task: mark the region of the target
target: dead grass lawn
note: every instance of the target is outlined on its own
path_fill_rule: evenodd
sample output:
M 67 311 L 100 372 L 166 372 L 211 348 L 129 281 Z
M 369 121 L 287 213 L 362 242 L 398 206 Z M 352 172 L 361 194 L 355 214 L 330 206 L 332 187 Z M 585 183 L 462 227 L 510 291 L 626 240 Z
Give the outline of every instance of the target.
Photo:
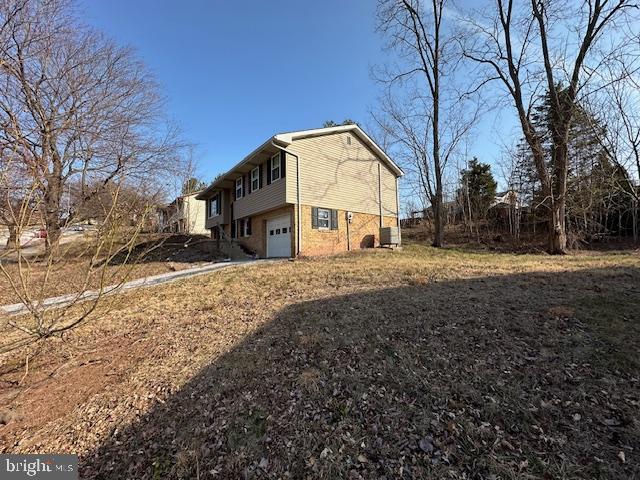
M 640 475 L 640 357 L 640 260 L 637 255 L 611 253 L 554 258 L 546 256 L 473 253 L 413 246 L 402 252 L 379 251 L 222 271 L 173 284 L 126 293 L 100 311 L 94 321 L 63 338 L 43 344 L 27 378 L 20 384 L 19 356 L 6 360 L 0 384 L 5 426 L 0 427 L 0 452 L 74 452 L 81 455 L 83 478 L 420 478 L 522 479 L 633 478 Z
M 12 259 L 2 259 L 6 273 L 0 272 L 0 305 L 20 303 L 19 297 L 12 285 L 16 285 L 19 293 L 29 291 L 33 300 L 83 291 L 86 283 L 86 289 L 97 289 L 129 280 L 192 267 L 196 264 L 214 260 L 221 255 L 202 247 L 204 237 L 180 235 L 155 235 L 141 237 L 140 243 L 133 251 L 117 255 L 105 268 L 101 263 L 90 269 L 92 247 L 82 240 L 62 245 L 63 252 L 60 259 L 50 268 L 46 262 L 35 259 L 23 263 L 22 269 Z

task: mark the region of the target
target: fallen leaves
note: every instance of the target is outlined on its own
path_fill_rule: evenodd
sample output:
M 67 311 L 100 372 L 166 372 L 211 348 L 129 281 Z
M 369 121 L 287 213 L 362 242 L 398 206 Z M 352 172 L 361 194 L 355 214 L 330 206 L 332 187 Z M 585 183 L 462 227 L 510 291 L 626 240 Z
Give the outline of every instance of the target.
M 45 448 L 81 452 L 84 478 L 196 478 L 192 465 L 218 478 L 450 478 L 629 478 L 632 449 L 638 442 L 637 410 L 640 387 L 637 376 L 611 360 L 603 344 L 621 345 L 604 331 L 594 335 L 577 310 L 570 316 L 549 316 L 548 307 L 580 301 L 585 292 L 584 272 L 542 272 L 541 258 L 476 256 L 443 251 L 416 253 L 408 248 L 398 256 L 366 255 L 289 263 L 247 270 L 241 277 L 231 271 L 156 289 L 150 294 L 127 295 L 99 332 L 80 332 L 70 341 L 90 348 L 115 331 L 123 339 L 122 354 L 114 360 L 100 390 L 71 405 L 54 420 L 15 433 L 25 439 L 14 448 L 7 433 L 14 423 L 0 429 L 8 448 L 27 452 Z M 588 283 L 599 282 L 601 295 L 619 295 L 640 279 L 634 267 L 625 268 L 633 275 L 624 281 L 611 264 L 605 272 L 592 268 Z M 625 346 L 637 343 L 638 327 L 627 321 Z M 54 395 L 36 399 L 28 391 L 25 398 L 56 407 Z M 52 384 L 74 388 L 81 384 L 60 376 Z M 571 257 L 560 261 L 579 270 Z M 414 281 L 438 275 L 438 282 Z M 135 357 L 132 345 L 138 345 L 141 355 Z M 499 273 L 487 277 L 487 267 Z
M 422 439 L 419 442 L 419 446 L 422 451 L 428 454 L 432 454 L 434 450 L 433 439 L 432 437 L 427 437 Z

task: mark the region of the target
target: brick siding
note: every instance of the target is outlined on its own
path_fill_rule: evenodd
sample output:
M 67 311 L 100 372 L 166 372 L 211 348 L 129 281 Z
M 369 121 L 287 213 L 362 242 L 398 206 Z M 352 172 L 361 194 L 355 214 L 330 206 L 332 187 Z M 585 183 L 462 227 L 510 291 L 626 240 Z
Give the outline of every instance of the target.
M 237 240 L 249 249 L 257 254 L 261 258 L 266 257 L 266 224 L 267 220 L 283 216 L 289 214 L 291 217 L 291 229 L 292 247 L 291 256 L 295 256 L 294 246 L 295 240 L 295 227 L 293 218 L 294 208 L 291 204 L 287 206 L 251 217 L 251 235 L 247 237 L 238 237 Z
M 301 255 L 306 256 L 329 255 L 346 251 L 379 246 L 379 240 L 380 216 L 376 215 L 354 212 L 351 224 L 348 225 L 349 235 L 349 242 L 347 238 L 347 226 L 346 211 L 338 209 L 338 230 L 322 230 L 312 228 L 312 206 L 302 205 L 302 250 Z M 396 217 L 387 216 L 383 218 L 383 226 L 397 226 Z

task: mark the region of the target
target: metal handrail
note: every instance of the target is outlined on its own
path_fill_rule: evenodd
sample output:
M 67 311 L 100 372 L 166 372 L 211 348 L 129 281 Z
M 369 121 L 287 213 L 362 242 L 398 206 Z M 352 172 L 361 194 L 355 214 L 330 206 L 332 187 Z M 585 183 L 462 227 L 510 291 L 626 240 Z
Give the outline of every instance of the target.
M 233 246 L 233 239 L 229 236 L 226 233 L 223 228 L 219 225 L 217 225 L 218 233 L 220 238 L 227 242 L 229 246 Z

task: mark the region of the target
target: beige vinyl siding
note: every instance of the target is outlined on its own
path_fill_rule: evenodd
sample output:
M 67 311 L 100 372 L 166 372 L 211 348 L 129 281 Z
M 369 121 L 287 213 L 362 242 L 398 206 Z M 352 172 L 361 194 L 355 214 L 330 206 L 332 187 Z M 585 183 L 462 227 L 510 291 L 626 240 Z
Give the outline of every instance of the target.
M 381 166 L 380 170 L 381 174 L 381 189 L 383 202 L 382 203 L 383 216 L 396 216 L 398 213 L 397 196 L 396 187 L 397 189 L 396 177 L 392 171 L 383 163 L 381 161 Z
M 283 206 L 286 202 L 286 178 L 281 178 L 267 186 L 267 163 L 265 162 L 262 168 L 262 188 L 256 191 L 249 193 L 234 202 L 234 218 L 238 219 Z M 286 176 L 289 176 L 288 166 L 287 164 Z M 250 177 L 247 183 L 250 184 Z
M 286 163 L 286 202 L 293 204 L 297 203 L 296 178 L 297 172 L 297 168 L 296 157 L 285 153 Z M 291 147 L 286 147 L 289 149 Z
M 205 201 L 197 200 L 194 195 L 184 198 L 185 204 L 185 220 L 187 224 L 187 229 L 190 234 L 204 234 L 208 233 L 205 225 L 206 209 L 206 205 Z
M 211 217 L 208 217 L 205 222 L 205 226 L 208 230 L 209 229 L 217 225 L 220 225 L 225 223 L 223 220 L 223 216 L 221 213 L 220 215 L 216 215 Z
M 342 133 L 296 140 L 289 146 L 289 150 L 300 155 L 300 202 L 307 205 L 379 215 L 380 211 L 379 196 L 381 186 L 383 203 L 383 215 L 397 215 L 397 209 L 395 176 L 378 157 L 351 132 Z M 287 166 L 287 202 L 296 203 L 295 158 L 290 156 Z M 350 146 L 347 137 L 352 137 Z M 379 186 L 379 164 L 381 173 Z

